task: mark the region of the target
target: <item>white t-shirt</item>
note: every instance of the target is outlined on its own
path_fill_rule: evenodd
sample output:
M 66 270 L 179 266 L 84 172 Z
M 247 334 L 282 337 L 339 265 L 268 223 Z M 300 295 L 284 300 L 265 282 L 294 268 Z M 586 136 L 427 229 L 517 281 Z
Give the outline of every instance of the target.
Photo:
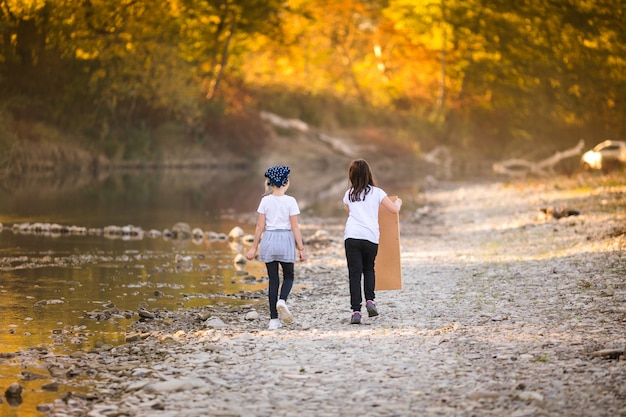
M 257 212 L 265 215 L 265 230 L 291 230 L 290 216 L 301 214 L 296 200 L 294 197 L 286 195 L 276 196 L 270 194 L 261 199 Z
M 349 209 L 349 215 L 346 222 L 344 233 L 344 240 L 349 238 L 358 239 L 364 239 L 377 244 L 379 243 L 380 231 L 379 233 L 378 214 L 380 205 L 382 201 L 387 195 L 383 190 L 377 187 L 372 187 L 363 200 L 363 193 L 361 196 L 361 201 L 350 202 L 349 197 L 350 189 L 345 192 L 343 199 L 343 203 L 347 205 Z

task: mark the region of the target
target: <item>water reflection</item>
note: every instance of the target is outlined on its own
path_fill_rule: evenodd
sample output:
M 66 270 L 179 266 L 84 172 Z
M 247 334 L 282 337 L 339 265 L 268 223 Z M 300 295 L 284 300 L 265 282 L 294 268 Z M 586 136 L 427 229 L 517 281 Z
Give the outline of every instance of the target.
M 216 222 L 225 211 L 245 212 L 254 206 L 261 192 L 259 181 L 252 181 L 250 172 L 235 169 L 224 171 L 152 171 L 111 175 L 94 182 L 60 182 L 44 178 L 37 182 L 27 181 L 4 186 L 0 191 L 0 221 L 6 224 L 28 221 L 43 221 L 64 224 L 76 224 L 87 227 L 102 227 L 109 224 L 119 225 L 134 224 L 146 229 L 171 227 L 176 221 L 185 221 L 193 226 Z
M 113 241 L 96 237 L 69 236 L 44 242 L 37 241 L 37 236 L 12 236 L 5 231 L 2 235 L 1 250 L 21 251 L 12 255 L 13 262 L 2 267 L 2 278 L 0 286 L 0 331 L 0 347 L 11 349 L 19 348 L 24 340 L 28 346 L 53 341 L 56 346 L 62 338 L 50 333 L 51 329 L 66 325 L 86 326 L 91 330 L 99 330 L 103 325 L 95 322 L 89 313 L 104 303 L 111 303 L 121 311 L 136 311 L 140 305 L 147 304 L 154 308 L 176 309 L 182 306 L 199 305 L 217 296 L 228 297 L 238 293 L 243 286 L 248 290 L 257 290 L 261 285 L 262 267 L 255 262 L 246 265 L 245 275 L 240 275 L 234 262 L 234 251 L 243 251 L 244 245 L 235 246 L 228 242 L 207 242 L 201 245 L 186 242 L 149 239 L 138 241 Z M 183 264 L 176 262 L 177 255 L 189 260 Z M 249 274 L 259 279 L 251 280 Z

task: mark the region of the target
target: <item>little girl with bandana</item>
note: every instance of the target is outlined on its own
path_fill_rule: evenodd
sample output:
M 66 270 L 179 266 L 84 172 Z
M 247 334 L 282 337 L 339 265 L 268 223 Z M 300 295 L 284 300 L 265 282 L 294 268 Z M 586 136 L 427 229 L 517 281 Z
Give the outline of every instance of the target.
M 294 266 L 297 248 L 301 262 L 306 260 L 302 237 L 298 221 L 298 216 L 300 212 L 296 199 L 285 194 L 289 186 L 289 179 L 290 169 L 286 166 L 281 165 L 271 167 L 265 172 L 266 182 L 266 193 L 262 198 L 257 210 L 258 216 L 252 247 L 247 253 L 246 258 L 252 261 L 259 247 L 258 259 L 266 264 L 269 280 L 269 288 L 268 295 L 270 311 L 269 330 L 275 330 L 282 327 L 282 323 L 288 324 L 293 322 L 293 317 L 288 308 L 286 302 L 292 288 L 294 280 Z M 282 268 L 283 278 L 282 286 L 280 285 L 279 266 Z

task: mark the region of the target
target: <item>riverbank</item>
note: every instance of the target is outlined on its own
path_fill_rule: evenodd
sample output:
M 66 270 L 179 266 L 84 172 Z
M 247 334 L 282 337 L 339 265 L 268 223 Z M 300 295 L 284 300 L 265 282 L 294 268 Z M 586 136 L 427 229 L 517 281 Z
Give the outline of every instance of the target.
M 415 416 L 626 416 L 626 338 L 625 225 L 626 187 L 618 180 L 589 177 L 546 182 L 443 183 L 424 191 L 417 211 L 401 213 L 403 291 L 378 291 L 379 317 L 365 318 L 361 325 L 350 325 L 347 280 L 341 240 L 342 225 L 302 218 L 303 229 L 312 255 L 310 260 L 296 265 L 297 285 L 288 302 L 296 322 L 277 331 L 267 331 L 268 310 L 264 302 L 255 302 L 227 311 L 207 308 L 160 312 L 157 320 L 138 321 L 121 347 L 104 346 L 69 357 L 53 358 L 32 351 L 20 359 L 44 362 L 57 382 L 71 379 L 92 384 L 89 393 L 79 389 L 54 403 L 39 406 L 46 416 L 331 416 L 342 415 Z M 568 207 L 573 215 L 557 219 L 539 209 Z M 321 228 L 329 233 L 325 239 L 314 233 Z

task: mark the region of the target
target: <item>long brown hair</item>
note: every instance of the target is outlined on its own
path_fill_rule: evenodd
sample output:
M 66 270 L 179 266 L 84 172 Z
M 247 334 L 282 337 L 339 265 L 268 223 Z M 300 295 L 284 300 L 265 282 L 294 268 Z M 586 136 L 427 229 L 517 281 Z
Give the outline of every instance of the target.
M 361 201 L 361 193 L 363 193 L 363 200 L 370 191 L 372 186 L 375 186 L 375 182 L 373 174 L 368 163 L 363 159 L 358 159 L 351 162 L 349 169 L 349 178 L 351 189 L 348 196 L 350 202 Z

